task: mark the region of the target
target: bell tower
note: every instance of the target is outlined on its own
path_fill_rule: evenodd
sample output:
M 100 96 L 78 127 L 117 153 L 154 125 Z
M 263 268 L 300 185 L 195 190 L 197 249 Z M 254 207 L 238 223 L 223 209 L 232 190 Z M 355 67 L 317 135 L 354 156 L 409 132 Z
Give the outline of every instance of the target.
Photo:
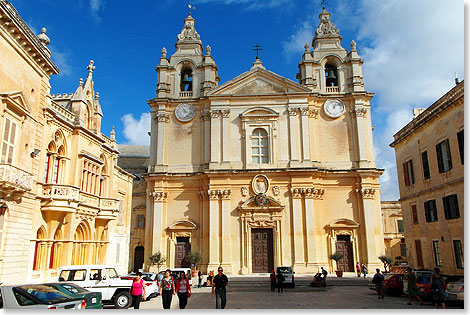
M 220 79 L 217 73 L 217 67 L 211 55 L 211 47 L 207 45 L 203 54 L 203 46 L 200 37 L 195 28 L 195 19 L 189 14 L 184 21 L 184 27 L 177 37 L 177 41 L 175 45 L 176 51 L 168 60 L 166 47 L 162 49 L 160 62 L 156 69 L 158 75 L 158 79 L 156 92 L 158 98 L 185 99 L 191 99 L 198 98 L 205 95 L 209 90 L 217 86 Z
M 339 29 L 333 24 L 330 18 L 330 13 L 323 9 L 319 16 L 320 22 L 316 30 L 312 43 L 312 52 L 308 43 L 305 44 L 305 50 L 299 65 L 299 71 L 297 75 L 300 84 L 310 88 L 312 91 L 324 94 L 342 94 L 346 93 L 364 91 L 364 86 L 362 76 L 362 65 L 363 61 L 359 56 L 356 49 L 356 43 L 352 40 L 350 52 L 341 46 L 341 38 Z

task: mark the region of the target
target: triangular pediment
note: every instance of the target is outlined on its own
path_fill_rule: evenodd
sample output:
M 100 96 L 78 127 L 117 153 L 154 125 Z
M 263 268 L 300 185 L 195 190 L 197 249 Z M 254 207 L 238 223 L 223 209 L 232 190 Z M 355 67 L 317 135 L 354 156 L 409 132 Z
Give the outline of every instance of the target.
M 217 95 L 271 95 L 293 93 L 304 93 L 311 92 L 311 90 L 289 79 L 283 77 L 270 71 L 260 68 L 256 68 L 242 74 L 218 87 L 210 92 L 209 92 L 208 96 Z
M 22 91 L 14 91 L 12 92 L 0 92 L 0 95 L 1 99 L 5 101 L 17 111 L 22 114 L 27 114 L 25 115 L 31 114 L 31 107 L 24 94 Z

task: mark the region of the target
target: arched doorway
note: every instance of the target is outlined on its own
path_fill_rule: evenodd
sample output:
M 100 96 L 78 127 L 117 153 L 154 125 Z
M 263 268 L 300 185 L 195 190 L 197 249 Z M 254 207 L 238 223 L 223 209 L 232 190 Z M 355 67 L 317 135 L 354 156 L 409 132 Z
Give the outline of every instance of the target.
M 134 266 L 133 271 L 136 272 L 143 268 L 144 258 L 144 247 L 140 245 L 138 246 L 136 246 L 134 252 Z

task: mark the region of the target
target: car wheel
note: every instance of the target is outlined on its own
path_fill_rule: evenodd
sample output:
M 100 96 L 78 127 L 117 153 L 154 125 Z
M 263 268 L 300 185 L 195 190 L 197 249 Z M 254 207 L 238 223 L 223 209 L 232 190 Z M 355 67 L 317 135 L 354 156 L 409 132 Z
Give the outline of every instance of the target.
M 120 291 L 115 297 L 114 302 L 115 307 L 119 309 L 126 309 L 130 307 L 132 300 L 128 292 L 124 291 Z

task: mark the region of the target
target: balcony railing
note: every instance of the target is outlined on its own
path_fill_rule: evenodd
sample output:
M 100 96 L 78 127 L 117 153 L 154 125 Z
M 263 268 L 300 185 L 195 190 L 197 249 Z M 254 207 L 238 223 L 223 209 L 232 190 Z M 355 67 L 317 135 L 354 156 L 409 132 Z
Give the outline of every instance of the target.
M 327 86 L 326 89 L 326 93 L 337 93 L 341 92 L 339 90 L 339 86 Z
M 67 185 L 49 184 L 44 184 L 42 193 L 43 197 L 54 200 L 59 200 L 78 201 L 79 195 L 79 188 L 74 186 Z
M 106 210 L 119 211 L 119 200 L 110 198 L 101 198 L 100 201 L 100 209 L 102 210 Z
M 180 94 L 180 98 L 192 98 L 193 94 L 193 92 L 191 91 L 181 91 Z
M 4 199 L 9 201 L 16 200 L 22 196 L 26 192 L 31 190 L 33 185 L 33 175 L 23 170 L 9 164 L 0 164 L 0 198 Z

